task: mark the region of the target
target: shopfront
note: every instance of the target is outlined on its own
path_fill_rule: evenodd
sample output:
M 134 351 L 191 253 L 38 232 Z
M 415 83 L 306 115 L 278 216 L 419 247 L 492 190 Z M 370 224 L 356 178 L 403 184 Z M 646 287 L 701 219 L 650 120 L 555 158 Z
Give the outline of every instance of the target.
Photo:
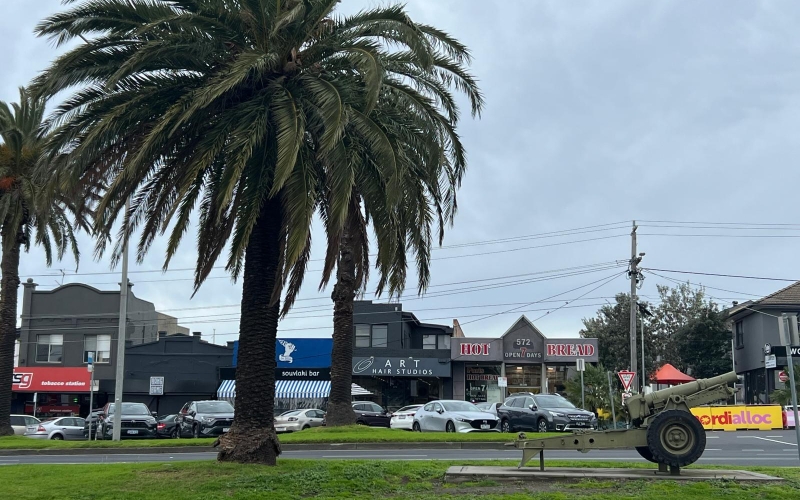
M 62 416 L 83 416 L 88 415 L 91 375 L 85 367 L 15 367 L 12 382 L 12 389 L 13 395 L 11 413 L 22 413 L 42 418 Z M 95 380 L 95 392 L 98 384 Z
M 421 404 L 436 399 L 448 399 L 452 397 L 451 371 L 451 359 L 445 358 L 416 357 L 411 356 L 381 357 L 376 356 L 362 357 L 354 357 L 352 367 L 353 383 L 370 392 L 371 396 L 364 397 L 375 402 L 392 411 L 409 404 Z
M 451 355 L 453 362 L 453 385 L 455 398 L 478 402 L 501 402 L 507 395 L 519 392 L 562 392 L 567 379 L 573 376 L 577 359 L 582 358 L 588 363 L 596 363 L 598 359 L 597 339 L 548 339 L 523 315 L 502 337 L 493 339 L 485 338 L 452 338 Z M 496 381 L 504 376 L 508 387 L 502 388 Z

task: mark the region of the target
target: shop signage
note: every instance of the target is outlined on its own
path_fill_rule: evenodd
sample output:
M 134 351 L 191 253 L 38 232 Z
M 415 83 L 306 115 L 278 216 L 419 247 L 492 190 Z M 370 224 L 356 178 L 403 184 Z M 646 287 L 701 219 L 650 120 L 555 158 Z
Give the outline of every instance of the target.
M 579 358 L 591 363 L 599 361 L 598 352 L 597 339 L 548 339 L 545 341 L 544 358 L 544 362 L 565 362 L 572 363 L 576 362 Z
M 160 396 L 164 394 L 164 376 L 150 376 L 150 382 L 149 395 L 155 395 Z
M 276 380 L 330 380 L 330 368 L 276 368 L 275 373 Z
M 507 377 L 499 377 L 498 380 L 498 387 L 507 387 L 507 381 L 508 381 Z
M 70 393 L 89 392 L 91 375 L 84 367 L 15 367 L 12 382 L 12 390 L 18 392 L 53 392 Z
M 706 430 L 767 430 L 783 428 L 782 415 L 780 406 L 761 405 L 757 406 L 745 406 L 696 407 L 690 409 Z
M 800 346 L 771 346 L 770 350 L 772 355 L 780 357 L 787 357 L 787 350 L 790 350 L 792 358 L 800 357 Z
M 404 357 L 372 357 L 353 357 L 352 375 L 379 376 L 420 377 L 451 377 L 451 365 L 449 359 Z
M 498 380 L 499 375 L 496 373 L 487 373 L 495 370 L 488 370 L 481 367 L 469 367 L 469 365 L 466 369 L 466 380 L 481 381 L 494 381 Z
M 505 361 L 510 361 L 516 363 L 540 363 L 544 360 L 543 349 L 545 340 L 543 335 L 524 317 L 515 323 L 503 337 L 503 357 Z
M 499 362 L 503 360 L 503 346 L 501 337 L 492 339 L 486 338 L 451 338 L 451 357 L 453 361 L 497 361 Z
M 765 358 L 765 368 L 769 369 L 771 368 L 773 369 L 777 367 L 777 360 L 776 355 L 772 354 L 770 355 L 766 355 Z
M 275 346 L 275 362 L 277 367 L 328 368 L 331 366 L 332 338 L 297 338 L 295 339 L 277 339 Z M 239 341 L 234 341 L 233 352 L 232 366 L 236 367 L 238 363 L 238 357 Z

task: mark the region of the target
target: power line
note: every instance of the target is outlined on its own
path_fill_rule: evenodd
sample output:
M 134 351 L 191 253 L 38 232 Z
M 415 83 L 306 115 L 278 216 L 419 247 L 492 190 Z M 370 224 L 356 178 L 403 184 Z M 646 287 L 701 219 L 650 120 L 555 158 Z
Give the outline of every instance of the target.
M 800 238 L 800 235 L 770 235 L 748 234 L 690 234 L 668 233 L 639 233 L 640 235 L 647 236 L 659 236 L 682 237 L 718 237 L 741 238 Z
M 800 280 L 796 279 L 787 279 L 781 278 L 763 277 L 740 275 L 736 275 L 716 273 L 699 272 L 691 271 L 674 270 L 654 268 L 644 268 L 649 271 L 655 271 L 675 273 L 686 274 L 710 276 L 732 278 L 750 279 L 774 281 L 787 281 L 796 282 Z M 736 294 L 741 292 L 732 292 Z
M 739 222 L 720 222 L 698 221 L 685 221 L 663 220 L 639 220 L 640 222 L 647 223 L 685 224 L 697 224 L 720 225 L 724 226 L 731 225 L 764 226 L 796 226 L 800 227 L 800 224 L 796 223 L 761 223 Z

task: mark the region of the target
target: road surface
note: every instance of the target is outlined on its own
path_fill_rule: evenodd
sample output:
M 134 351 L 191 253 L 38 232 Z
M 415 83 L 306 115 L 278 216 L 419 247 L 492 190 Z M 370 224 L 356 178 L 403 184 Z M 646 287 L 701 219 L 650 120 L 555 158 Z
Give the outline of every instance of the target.
M 758 466 L 800 466 L 794 431 L 754 431 L 750 432 L 707 432 L 707 444 L 705 452 L 697 464 L 701 465 Z M 393 449 L 389 443 L 384 450 L 346 450 L 288 451 L 283 453 L 282 459 L 350 459 L 373 460 L 448 460 L 455 461 L 478 460 L 520 460 L 521 452 L 513 449 L 503 450 L 456 450 Z M 158 453 L 135 455 L 126 454 L 84 455 L 67 456 L 61 455 L 0 456 L 0 465 L 31 464 L 79 464 L 148 462 L 163 463 L 183 461 L 215 460 L 216 452 L 188 452 L 173 454 Z M 620 461 L 641 461 L 641 457 L 633 450 L 590 451 L 586 454 L 570 451 L 546 451 L 545 460 Z

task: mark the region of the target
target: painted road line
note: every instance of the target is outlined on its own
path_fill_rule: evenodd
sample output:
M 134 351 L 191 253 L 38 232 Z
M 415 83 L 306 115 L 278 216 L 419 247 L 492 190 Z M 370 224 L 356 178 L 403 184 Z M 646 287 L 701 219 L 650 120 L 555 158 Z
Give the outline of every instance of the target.
M 707 434 L 706 439 L 717 439 L 720 437 L 718 436 L 708 436 Z
M 720 449 L 709 449 L 707 448 L 703 451 L 723 451 Z
M 785 437 L 783 436 L 777 435 L 779 436 L 766 436 L 764 437 L 771 438 L 779 438 L 781 439 Z
M 757 439 L 788 445 L 797 446 L 797 444 L 795 443 L 788 442 L 771 439 L 763 437 L 755 436 L 747 436 L 756 439 Z
M 763 452 L 766 450 L 760 449 L 743 449 L 740 451 L 745 452 Z
M 386 455 L 364 454 L 361 455 L 348 455 L 347 458 L 381 458 Z M 417 455 L 393 455 L 393 459 L 416 458 L 423 457 L 427 457 L 428 455 L 415 454 Z M 339 455 L 323 455 L 322 458 L 343 458 Z

